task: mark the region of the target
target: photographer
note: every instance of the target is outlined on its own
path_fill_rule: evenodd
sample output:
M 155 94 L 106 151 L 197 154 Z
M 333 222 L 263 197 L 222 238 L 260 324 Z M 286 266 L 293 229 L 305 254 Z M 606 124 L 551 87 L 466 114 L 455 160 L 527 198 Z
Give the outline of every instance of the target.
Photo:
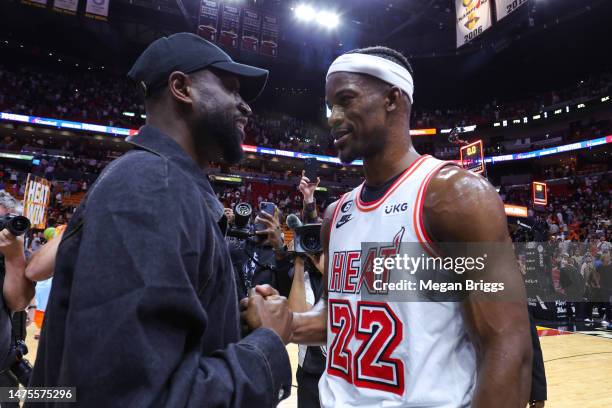
M 254 221 L 255 225 L 259 224 L 261 229 L 254 232 L 256 237 L 243 239 L 231 237 L 232 233 L 229 233 L 228 242 L 230 250 L 230 255 L 236 276 L 237 289 L 239 300 L 247 296 L 249 290 L 257 285 L 268 284 L 278 290 L 282 296 L 288 296 L 291 285 L 289 274 L 291 264 L 282 237 L 280 225 L 280 211 L 274 205 L 274 216 L 261 210 Z M 230 224 L 236 224 L 236 217 L 232 209 L 226 208 L 225 214 Z M 245 229 L 249 230 L 250 226 L 244 225 Z
M 319 300 L 323 292 L 323 275 L 325 258 L 321 252 L 314 254 L 297 255 L 294 262 L 293 279 L 290 293 L 288 297 L 289 306 L 293 312 L 304 312 L 310 310 Z M 296 374 L 298 385 L 298 408 L 320 407 L 319 399 L 318 382 L 325 369 L 326 357 L 326 350 L 324 346 L 313 346 L 299 345 L 298 358 L 299 365 Z M 303 171 L 299 186 L 299 189 L 303 196 L 303 218 L 306 223 L 320 222 L 317 211 L 314 193 L 320 182 L 319 178 L 312 184 Z
M 34 284 L 25 277 L 25 270 L 26 262 L 25 258 L 23 236 L 15 236 L 9 229 L 7 216 L 15 211 L 16 201 L 11 195 L 2 190 L 0 194 L 0 218 L 2 218 L 2 229 L 0 233 L 0 278 L 2 282 L 2 296 L 0 296 L 0 359 L 2 363 L 0 377 L 0 386 L 7 387 L 16 387 L 20 381 L 27 382 L 27 378 L 23 378 L 19 372 L 15 373 L 15 369 L 20 366 L 22 350 L 22 344 L 25 339 L 25 332 L 26 312 L 22 311 L 27 308 L 35 293 Z

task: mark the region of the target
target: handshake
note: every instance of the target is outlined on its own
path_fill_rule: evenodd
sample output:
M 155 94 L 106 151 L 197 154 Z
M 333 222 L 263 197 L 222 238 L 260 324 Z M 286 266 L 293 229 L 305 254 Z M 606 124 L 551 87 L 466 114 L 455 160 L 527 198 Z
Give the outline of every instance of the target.
M 240 301 L 242 324 L 247 326 L 249 330 L 254 330 L 260 327 L 268 328 L 278 334 L 285 345 L 291 341 L 292 333 L 293 314 L 289 308 L 287 299 L 279 294 L 277 290 L 267 284 L 265 285 L 258 285 L 250 291 L 249 296 Z

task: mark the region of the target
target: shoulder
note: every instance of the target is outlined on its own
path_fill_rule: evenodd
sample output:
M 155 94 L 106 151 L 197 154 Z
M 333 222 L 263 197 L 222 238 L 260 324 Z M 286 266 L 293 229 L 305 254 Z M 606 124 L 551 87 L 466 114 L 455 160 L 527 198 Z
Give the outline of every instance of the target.
M 129 185 L 138 182 L 145 183 L 155 181 L 154 184 L 159 185 L 167 175 L 168 171 L 168 161 L 163 157 L 147 151 L 141 150 L 131 150 L 119 158 L 109 163 L 100 175 L 92 189 L 110 186 L 120 186 Z
M 165 201 L 163 197 L 172 195 L 173 184 L 168 182 L 169 170 L 168 161 L 164 158 L 153 153 L 141 150 L 132 150 L 107 165 L 90 189 L 87 202 L 88 207 L 101 205 L 107 207 L 114 207 L 126 205 L 139 209 L 143 207 L 155 207 Z
M 503 203 L 495 188 L 483 177 L 456 166 L 446 166 L 439 170 L 433 177 L 427 189 L 423 209 L 423 213 L 428 231 L 439 241 L 463 241 L 467 238 L 475 240 L 505 240 L 507 236 L 507 223 Z

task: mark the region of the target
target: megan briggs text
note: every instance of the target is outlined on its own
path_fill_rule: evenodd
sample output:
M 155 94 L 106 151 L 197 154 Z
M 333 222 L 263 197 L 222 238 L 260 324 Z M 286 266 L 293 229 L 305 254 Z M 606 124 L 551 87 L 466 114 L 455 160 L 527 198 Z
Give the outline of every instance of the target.
M 443 293 L 457 291 L 480 291 L 488 293 L 494 293 L 504 290 L 504 283 L 500 282 L 492 282 L 476 281 L 467 279 L 463 282 L 435 282 L 431 280 L 419 280 L 418 283 L 413 281 L 403 280 L 396 282 L 384 282 L 381 280 L 374 280 L 374 289 L 380 291 L 437 291 Z

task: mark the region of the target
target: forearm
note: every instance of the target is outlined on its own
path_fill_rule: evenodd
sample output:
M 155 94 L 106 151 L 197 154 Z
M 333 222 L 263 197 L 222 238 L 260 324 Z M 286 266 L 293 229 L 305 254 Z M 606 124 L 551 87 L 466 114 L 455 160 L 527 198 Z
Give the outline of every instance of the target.
M 48 279 L 53 276 L 55 265 L 55 260 L 58 247 L 62 237 L 60 236 L 53 239 L 34 253 L 27 264 L 26 271 L 25 270 L 26 277 L 32 281 L 40 281 Z
M 477 385 L 472 405 L 475 408 L 494 407 L 503 408 L 523 408 L 527 405 L 531 389 L 532 351 L 530 344 L 524 342 L 524 335 L 505 335 L 488 341 L 487 345 L 482 347 L 481 361 L 479 365 Z
M 293 280 L 290 291 L 288 299 L 288 304 L 290 309 L 294 312 L 302 313 L 307 311 L 311 309 L 306 301 L 305 287 L 304 274 L 304 270 L 300 271 L 294 271 Z
M 26 261 L 22 251 L 20 256 L 5 259 L 5 276 L 3 288 L 3 295 L 8 308 L 13 311 L 22 311 L 29 305 L 35 293 L 33 282 L 26 278 L 25 273 Z
M 316 202 L 314 198 L 311 198 L 309 203 L 306 199 L 303 202 L 303 214 L 304 222 L 307 223 L 311 223 L 316 221 L 318 214 L 316 208 Z
M 310 310 L 302 313 L 293 312 L 293 325 L 292 330 L 293 332 L 291 340 L 294 343 L 309 345 L 322 345 L 326 343 L 327 323 L 327 300 L 323 298 Z

